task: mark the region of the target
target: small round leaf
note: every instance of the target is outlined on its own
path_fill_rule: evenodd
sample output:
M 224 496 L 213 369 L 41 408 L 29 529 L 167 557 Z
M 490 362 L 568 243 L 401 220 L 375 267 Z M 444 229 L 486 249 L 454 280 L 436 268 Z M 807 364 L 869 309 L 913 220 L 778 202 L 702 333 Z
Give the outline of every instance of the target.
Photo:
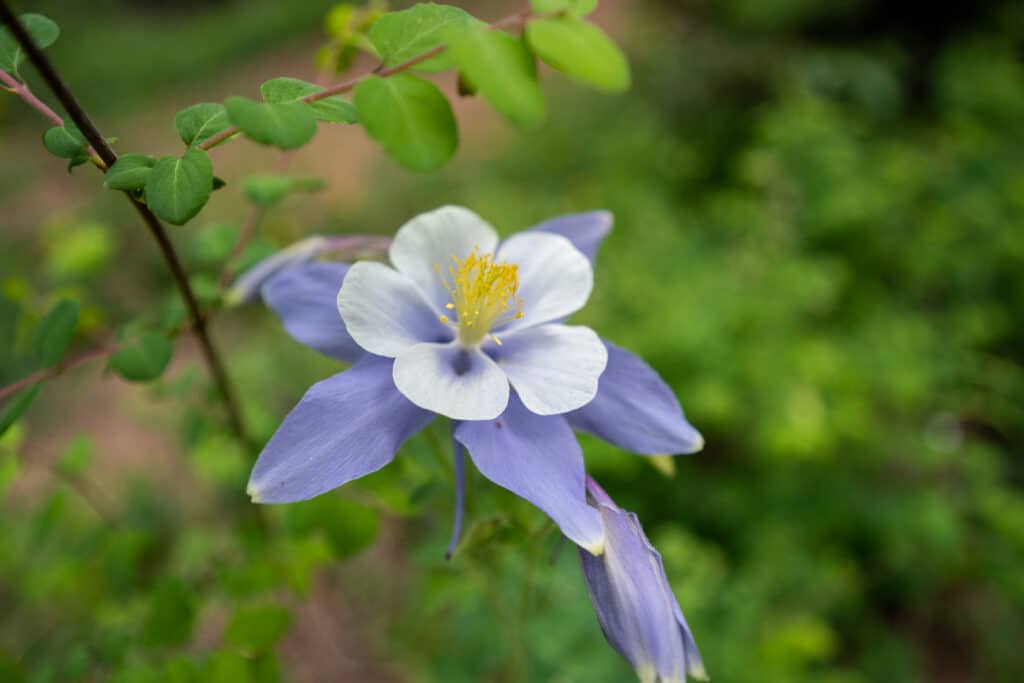
M 282 149 L 295 149 L 303 146 L 315 135 L 317 127 L 315 114 L 309 105 L 300 101 L 281 103 L 261 103 L 242 97 L 228 97 L 225 102 L 229 118 L 246 136 L 259 143 L 278 147 Z
M 262 84 L 261 91 L 265 102 L 272 104 L 279 104 L 299 101 L 303 98 L 320 92 L 324 89 L 317 85 L 293 78 L 282 77 L 273 79 Z M 318 120 L 330 123 L 352 124 L 358 121 L 355 108 L 350 102 L 338 96 L 331 96 L 308 104 Z
M 625 56 L 615 43 L 597 26 L 579 19 L 565 17 L 553 19 L 533 21 L 528 24 L 526 30 L 527 39 L 534 52 L 546 63 L 569 76 L 598 89 L 614 93 L 622 92 L 628 89 L 631 80 L 629 66 Z
M 361 122 L 371 137 L 384 147 L 385 151 L 403 165 L 415 171 L 429 171 L 439 168 L 453 156 L 458 144 L 457 125 L 449 103 L 444 95 L 433 83 L 407 74 L 399 74 L 386 79 L 375 76 L 366 79 L 355 88 L 354 99 Z
M 231 125 L 225 107 L 218 103 L 200 103 L 191 106 L 177 113 L 175 117 L 175 127 L 185 145 L 191 147 L 198 145 L 229 127 Z
M 60 35 L 60 30 L 57 24 L 47 17 L 36 13 L 21 14 L 18 19 L 38 47 L 45 48 L 53 44 Z M 18 68 L 25 56 L 24 50 L 6 27 L 0 27 L 0 69 L 13 74 L 18 73 Z
M 145 332 L 134 343 L 121 349 L 110 358 L 108 367 L 123 378 L 130 381 L 141 382 L 151 381 L 159 378 L 169 365 L 173 352 L 173 346 L 169 339 L 159 333 L 151 332 Z
M 56 365 L 63 356 L 72 339 L 78 318 L 79 304 L 73 300 L 62 299 L 56 304 L 40 322 L 33 335 L 33 347 L 36 358 L 43 367 L 50 367 Z
M 497 110 L 514 122 L 525 127 L 535 126 L 543 120 L 545 113 L 544 99 L 538 83 L 534 58 L 521 40 L 499 31 L 493 31 L 483 27 L 469 27 L 451 31 L 448 36 L 449 47 L 461 72 L 473 87 Z
M 446 32 L 456 26 L 464 26 L 474 21 L 473 17 L 462 9 L 453 6 L 430 3 L 419 3 L 408 9 L 385 14 L 375 21 L 368 34 L 370 40 L 385 66 L 394 66 L 419 56 L 443 44 Z M 424 71 L 439 71 L 451 68 L 454 64 L 450 54 L 443 53 L 416 65 L 416 69 Z
M 77 127 L 69 123 L 64 126 L 52 127 L 45 131 L 43 138 L 44 145 L 48 151 L 61 158 L 75 159 L 85 154 L 88 144 L 86 140 Z
M 145 187 L 148 178 L 156 161 L 154 157 L 142 154 L 127 154 L 119 157 L 106 173 L 104 181 L 105 186 L 113 190 L 134 191 Z
M 199 213 L 208 200 L 211 192 L 213 183 L 212 165 L 208 153 L 197 149 L 190 149 L 180 158 L 169 156 L 161 158 L 152 169 L 145 186 L 147 203 L 156 215 L 167 222 L 177 225 L 182 225 Z

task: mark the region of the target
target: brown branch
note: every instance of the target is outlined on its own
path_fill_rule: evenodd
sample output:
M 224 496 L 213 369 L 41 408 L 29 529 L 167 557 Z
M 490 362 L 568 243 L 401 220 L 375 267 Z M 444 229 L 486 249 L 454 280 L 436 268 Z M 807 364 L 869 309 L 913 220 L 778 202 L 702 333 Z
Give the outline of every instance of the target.
M 67 371 L 101 358 L 107 357 L 119 350 L 120 346 L 112 344 L 106 344 L 83 353 L 69 360 L 64 361 L 50 368 L 38 371 L 0 389 L 0 401 L 38 382 L 60 375 Z
M 446 51 L 447 46 L 440 45 L 416 57 L 391 67 L 384 68 L 383 62 L 372 71 L 318 92 L 301 98 L 302 102 L 311 103 L 333 96 L 346 93 L 371 76 L 386 77 L 408 70 Z M 534 16 L 530 11 L 515 14 L 490 24 L 489 28 L 493 30 L 499 30 L 523 25 Z M 232 126 L 211 137 L 199 145 L 200 149 L 209 150 L 239 133 L 241 129 L 236 126 Z
M 200 344 L 204 358 L 224 403 L 231 428 L 242 441 L 247 441 L 239 410 L 227 375 L 218 353 L 207 330 L 204 317 L 187 276 L 163 225 L 147 206 L 125 193 L 156 240 L 184 301 Z M 4 0 L 0 0 L 0 18 L 7 26 L 34 66 L 107 168 L 117 160 L 117 156 L 64 82 L 42 50 L 36 45 Z

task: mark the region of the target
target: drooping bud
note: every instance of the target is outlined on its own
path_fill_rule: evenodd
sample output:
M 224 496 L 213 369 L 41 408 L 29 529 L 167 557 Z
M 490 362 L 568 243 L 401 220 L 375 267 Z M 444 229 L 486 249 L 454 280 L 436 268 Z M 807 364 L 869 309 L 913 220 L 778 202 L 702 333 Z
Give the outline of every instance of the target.
M 688 675 L 699 680 L 706 680 L 707 676 L 691 632 L 668 582 L 661 556 L 646 537 L 636 515 L 619 508 L 595 481 L 588 477 L 587 488 L 603 519 L 606 535 L 604 552 L 598 557 L 580 548 L 580 555 L 588 591 L 602 629 L 608 641 L 633 667 L 642 683 L 683 683 Z

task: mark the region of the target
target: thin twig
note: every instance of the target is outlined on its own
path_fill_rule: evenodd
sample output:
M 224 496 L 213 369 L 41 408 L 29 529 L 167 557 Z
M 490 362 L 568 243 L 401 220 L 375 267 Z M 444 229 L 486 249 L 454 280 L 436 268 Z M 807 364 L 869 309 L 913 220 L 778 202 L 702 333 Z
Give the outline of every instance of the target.
M 373 71 L 343 82 L 331 87 L 301 98 L 302 102 L 313 103 L 332 96 L 346 93 L 371 76 L 386 77 L 405 71 L 443 53 L 448 47 L 444 45 L 440 45 L 416 57 L 391 67 L 383 68 L 383 64 L 378 65 Z M 512 15 L 489 25 L 490 30 L 498 30 L 523 25 L 532 18 L 540 18 L 527 11 Z M 241 129 L 236 126 L 232 126 L 211 137 L 199 145 L 200 149 L 209 150 L 239 133 Z
M 7 386 L 0 388 L 0 400 L 4 399 L 13 394 L 38 382 L 60 375 L 67 371 L 95 360 L 109 356 L 119 350 L 120 346 L 112 344 L 106 344 L 83 353 L 69 360 L 64 361 L 50 368 L 38 371 Z
M 237 239 L 224 263 L 218 279 L 218 284 L 221 289 L 226 289 L 231 282 L 235 273 L 233 266 L 234 261 L 244 252 L 245 248 L 254 235 L 258 226 L 266 214 L 266 208 L 259 205 L 254 205 L 250 209 L 245 221 L 241 225 Z
M 41 100 L 32 93 L 29 87 L 24 83 L 16 79 L 5 71 L 0 70 L 0 82 L 2 82 L 15 94 L 20 97 L 35 109 L 57 126 L 64 126 L 63 119 Z
M 229 286 L 235 274 L 233 264 L 242 254 L 249 243 L 255 235 L 256 230 L 266 214 L 266 207 L 259 205 L 254 205 L 250 209 L 246 219 L 242 224 L 235 242 L 228 256 L 225 260 L 218 281 L 219 287 L 223 290 Z M 296 154 L 296 150 L 283 150 L 273 168 L 274 173 L 281 174 L 286 172 Z M 333 73 L 333 69 L 326 67 L 321 69 L 315 82 L 322 87 L 329 85 Z
M 231 428 L 243 442 L 247 441 L 239 410 L 223 364 L 206 328 L 205 320 L 186 273 L 163 225 L 147 206 L 125 193 L 142 218 L 155 239 L 170 270 L 186 306 L 206 362 L 224 403 Z M 9 29 L 43 79 L 63 106 L 71 119 L 95 150 L 105 166 L 109 168 L 117 160 L 117 156 L 78 101 L 71 92 L 44 53 L 34 42 L 4 0 L 0 0 L 0 18 Z

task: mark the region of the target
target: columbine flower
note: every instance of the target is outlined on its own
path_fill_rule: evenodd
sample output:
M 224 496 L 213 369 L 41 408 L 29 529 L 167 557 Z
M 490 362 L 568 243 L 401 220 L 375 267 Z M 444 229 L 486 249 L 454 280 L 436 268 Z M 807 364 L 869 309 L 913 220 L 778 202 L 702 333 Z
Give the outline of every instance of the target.
M 668 582 L 661 556 L 646 537 L 636 515 L 619 508 L 597 483 L 588 477 L 587 488 L 600 511 L 606 532 L 604 553 L 598 557 L 581 548 L 580 555 L 588 591 L 602 629 L 608 641 L 633 667 L 642 683 L 682 683 L 688 675 L 701 680 L 708 679 L 691 632 Z
M 262 452 L 250 479 L 249 492 L 255 502 L 282 503 L 310 498 L 379 469 L 391 461 L 400 445 L 439 414 L 453 419 L 457 464 L 464 448 L 484 476 L 541 507 L 577 545 L 599 554 L 604 534 L 600 513 L 586 502 L 582 453 L 573 434 L 574 427 L 641 454 L 688 453 L 701 449 L 702 439 L 685 419 L 672 392 L 643 360 L 603 340 L 588 328 L 561 324 L 564 318 L 584 306 L 593 284 L 591 261 L 611 224 L 610 214 L 599 212 L 560 217 L 500 242 L 494 229 L 466 208 L 446 207 L 413 219 L 399 230 L 388 252 L 394 268 L 378 263 L 305 263 L 286 268 L 266 281 L 260 292 L 294 338 L 353 367 L 313 386 L 288 416 Z

